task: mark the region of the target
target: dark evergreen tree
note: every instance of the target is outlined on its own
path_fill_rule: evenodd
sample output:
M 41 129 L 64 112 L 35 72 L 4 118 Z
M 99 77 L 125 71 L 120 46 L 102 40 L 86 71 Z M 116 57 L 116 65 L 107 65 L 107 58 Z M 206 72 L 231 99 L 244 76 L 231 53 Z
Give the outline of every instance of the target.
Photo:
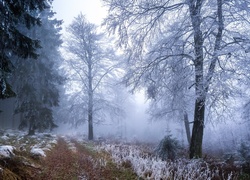
M 56 68 L 56 62 L 60 59 L 60 55 L 58 49 L 62 42 L 60 39 L 61 21 L 53 19 L 54 13 L 49 10 L 45 10 L 41 13 L 37 14 L 42 22 L 42 26 L 36 27 L 31 28 L 31 34 L 27 33 L 32 37 L 36 39 L 40 39 L 40 43 L 42 47 L 38 50 L 39 56 L 36 60 L 26 59 L 28 60 L 20 60 L 17 62 L 18 66 L 14 75 L 16 87 L 17 95 L 17 104 L 15 112 L 21 114 L 21 120 L 19 128 L 22 129 L 28 127 L 30 135 L 34 134 L 36 129 L 41 132 L 47 129 L 52 129 L 56 126 L 53 120 L 53 116 L 52 109 L 54 106 L 58 106 L 59 100 L 59 91 L 57 87 L 62 81 L 61 76 L 57 73 Z
M 24 0 L 20 1 L 6 0 L 1 0 L 0 3 L 0 57 L 0 99 L 3 99 L 15 96 L 15 94 L 11 86 L 7 80 L 13 70 L 14 66 L 10 59 L 14 56 L 22 58 L 36 58 L 39 56 L 35 49 L 40 48 L 39 41 L 28 36 L 21 31 L 20 30 L 20 26 L 24 26 L 27 30 L 36 25 L 42 25 L 39 17 L 35 16 L 35 12 L 39 12 L 49 7 L 49 3 L 53 2 L 50 0 L 38 0 L 40 1 L 32 0 Z

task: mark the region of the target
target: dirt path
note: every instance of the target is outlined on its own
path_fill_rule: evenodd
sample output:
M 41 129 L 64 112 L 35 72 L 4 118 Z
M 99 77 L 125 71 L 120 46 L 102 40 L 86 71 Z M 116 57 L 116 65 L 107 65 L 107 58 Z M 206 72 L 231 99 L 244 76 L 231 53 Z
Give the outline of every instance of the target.
M 137 177 L 130 167 L 119 167 L 111 161 L 109 155 L 103 152 L 97 152 L 89 147 L 85 143 L 85 145 L 74 140 L 69 141 L 71 145 L 62 138 L 59 138 L 57 144 L 51 151 L 47 152 L 47 155 L 45 159 L 41 161 L 42 171 L 37 175 L 36 179 L 46 180 L 50 179 L 51 180 L 76 180 L 80 179 L 85 180 L 85 179 L 92 180 L 110 180 L 114 179 L 129 180 L 137 179 Z

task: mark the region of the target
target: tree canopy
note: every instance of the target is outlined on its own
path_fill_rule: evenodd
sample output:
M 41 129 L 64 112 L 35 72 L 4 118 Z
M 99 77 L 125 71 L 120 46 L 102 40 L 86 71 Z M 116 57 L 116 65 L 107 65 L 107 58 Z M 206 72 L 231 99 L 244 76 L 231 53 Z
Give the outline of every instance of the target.
M 187 102 L 191 102 L 195 105 L 191 108 L 194 118 L 192 135 L 190 149 L 190 158 L 202 157 L 202 144 L 205 121 L 205 109 L 211 107 L 220 111 L 226 104 L 226 100 L 240 89 L 241 82 L 248 82 L 247 74 L 249 74 L 249 31 L 248 33 L 250 16 L 248 8 L 249 6 L 249 1 L 195 0 L 178 0 L 180 1 L 168 0 L 161 1 L 155 0 L 151 1 L 117 0 L 103 0 L 109 9 L 109 14 L 105 20 L 108 30 L 118 35 L 118 43 L 124 50 L 127 54 L 128 73 L 125 77 L 125 83 L 133 89 L 143 87 L 148 89 L 148 98 L 155 99 L 152 103 L 158 103 L 164 111 L 164 116 L 169 112 L 173 112 L 176 108 L 180 114 L 186 112 L 188 106 Z M 184 103 L 178 103 L 179 98 L 174 99 L 174 97 L 181 97 Z M 168 102 L 172 100 L 174 103 Z

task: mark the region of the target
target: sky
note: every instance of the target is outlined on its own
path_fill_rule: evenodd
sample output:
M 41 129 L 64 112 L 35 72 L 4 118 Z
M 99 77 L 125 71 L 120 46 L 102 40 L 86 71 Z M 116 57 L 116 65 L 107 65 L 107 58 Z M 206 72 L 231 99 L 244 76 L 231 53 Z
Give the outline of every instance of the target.
M 102 4 L 101 0 L 54 0 L 53 3 L 53 9 L 57 14 L 55 15 L 58 20 L 62 20 L 64 21 L 63 28 L 64 28 L 70 24 L 74 18 L 82 12 L 82 14 L 86 15 L 87 20 L 92 23 L 99 25 L 101 24 L 102 20 L 105 16 L 106 15 L 106 11 Z

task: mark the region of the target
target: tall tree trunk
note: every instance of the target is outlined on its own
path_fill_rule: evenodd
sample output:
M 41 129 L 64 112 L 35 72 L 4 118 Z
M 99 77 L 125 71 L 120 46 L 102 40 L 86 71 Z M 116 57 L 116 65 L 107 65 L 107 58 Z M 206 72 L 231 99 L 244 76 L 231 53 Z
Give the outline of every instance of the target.
M 198 158 L 202 157 L 202 144 L 203 138 L 204 124 L 205 106 L 205 100 L 201 100 L 197 99 L 195 104 L 195 108 L 194 121 L 192 132 L 192 136 L 190 146 L 190 158 Z
M 217 0 L 217 7 L 218 29 L 217 33 L 214 46 L 214 50 L 212 58 L 210 65 L 208 69 L 207 75 L 204 79 L 203 72 L 204 74 L 203 65 L 204 60 L 203 55 L 203 40 L 201 28 L 200 29 L 201 23 L 201 15 L 200 11 L 202 6 L 203 0 L 190 0 L 190 6 L 189 4 L 190 14 L 194 35 L 195 59 L 194 63 L 195 69 L 195 91 L 196 99 L 195 103 L 194 122 L 190 147 L 190 158 L 202 158 L 202 144 L 204 127 L 205 109 L 205 105 L 207 93 L 209 89 L 209 85 L 213 76 L 215 69 L 216 63 L 218 60 L 218 51 L 220 50 L 222 38 L 222 33 L 224 28 L 223 21 L 222 7 L 223 3 L 222 0 Z
M 93 118 L 92 113 L 89 112 L 88 117 L 88 138 L 89 140 L 93 140 Z
M 94 139 L 93 126 L 93 86 L 92 82 L 93 84 L 92 77 L 92 65 L 91 58 L 88 62 L 88 138 L 89 140 L 93 140 Z
M 201 24 L 202 20 L 201 15 L 201 11 L 203 0 L 190 0 L 189 8 L 190 12 L 190 15 L 192 23 L 194 38 L 194 46 L 195 58 L 194 62 L 195 70 L 195 95 L 196 99 L 195 102 L 194 121 L 194 125 L 193 125 L 191 141 L 190 148 L 190 158 L 200 158 L 202 155 L 202 144 L 204 125 L 205 100 L 204 84 L 203 67 L 203 63 L 204 59 L 203 54 L 203 44 L 204 42 L 202 33 L 201 28 Z
M 94 136 L 93 129 L 93 96 L 90 96 L 88 108 L 88 138 L 89 140 L 93 140 Z

